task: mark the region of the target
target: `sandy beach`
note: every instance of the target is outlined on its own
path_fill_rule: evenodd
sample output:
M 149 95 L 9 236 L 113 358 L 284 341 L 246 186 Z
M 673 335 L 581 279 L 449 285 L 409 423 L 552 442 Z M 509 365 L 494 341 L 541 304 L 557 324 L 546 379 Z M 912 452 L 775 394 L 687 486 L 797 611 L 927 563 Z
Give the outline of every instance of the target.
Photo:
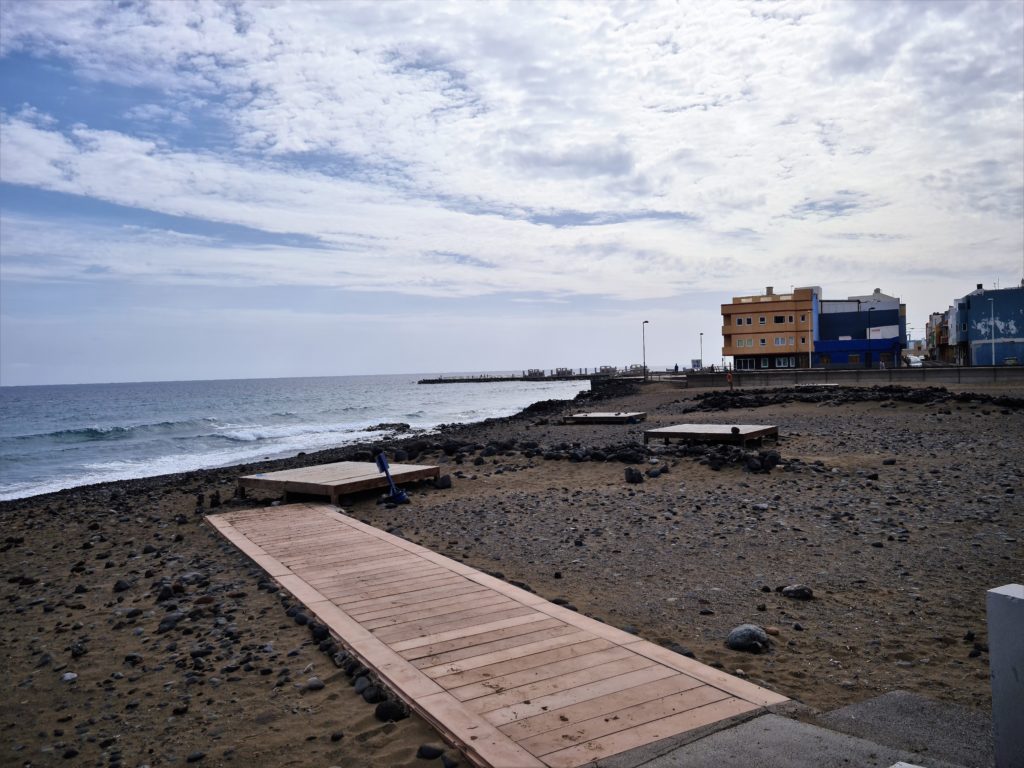
M 836 387 L 724 392 L 682 389 L 655 382 L 577 403 L 540 403 L 520 415 L 380 444 L 395 458 L 441 466 L 453 487 L 412 486 L 410 505 L 388 508 L 372 492 L 348 499 L 343 508 L 350 515 L 623 628 L 824 711 L 899 689 L 984 710 L 990 706 L 984 591 L 1019 580 L 1024 572 L 1024 401 L 1021 391 Z M 3 600 L 0 604 L 4 697 L 0 710 L 4 765 L 442 765 L 416 757 L 421 745 L 444 746 L 437 734 L 415 715 L 390 723 L 374 717 L 378 706 L 354 693 L 337 643 L 289 616 L 293 601 L 202 521 L 214 492 L 228 509 L 270 506 L 280 499 L 262 491 L 232 498 L 240 474 L 349 459 L 369 460 L 369 445 L 250 465 L 101 485 L 1 503 Z M 682 422 L 777 424 L 781 440 L 750 451 L 642 443 L 642 430 Z M 637 425 L 562 425 L 561 416 L 581 410 L 645 411 L 648 420 Z M 730 650 L 723 643 L 733 626 L 760 624 L 773 641 L 760 655 Z M 809 586 L 813 600 L 783 597 L 783 586 Z M 645 472 L 643 483 L 626 483 L 627 466 Z M 466 763 L 450 748 L 442 760 Z

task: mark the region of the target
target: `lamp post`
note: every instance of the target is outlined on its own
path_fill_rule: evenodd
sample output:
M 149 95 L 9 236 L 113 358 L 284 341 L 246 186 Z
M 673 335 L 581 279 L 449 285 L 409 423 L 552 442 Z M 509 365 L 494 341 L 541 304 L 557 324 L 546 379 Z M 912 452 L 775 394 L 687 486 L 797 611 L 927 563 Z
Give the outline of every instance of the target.
M 873 367 L 873 362 L 871 358 L 871 352 L 872 348 L 871 341 L 871 332 L 872 324 L 871 313 L 874 311 L 875 307 L 869 307 L 867 311 L 868 318 L 866 332 L 867 348 L 866 352 L 867 356 L 867 367 Z
M 642 321 L 642 355 L 643 375 L 643 379 L 645 383 L 647 379 L 646 352 L 645 351 L 645 326 L 650 322 L 647 320 Z
M 988 300 L 990 304 L 991 317 L 990 321 L 991 329 L 990 335 L 991 343 L 991 364 L 994 368 L 996 364 L 995 351 L 995 344 L 994 333 L 995 329 L 994 308 L 994 299 L 990 297 Z
M 700 346 L 699 347 L 700 351 L 699 355 L 700 359 L 700 368 L 703 369 L 703 357 L 702 350 L 703 332 L 699 332 L 699 342 Z

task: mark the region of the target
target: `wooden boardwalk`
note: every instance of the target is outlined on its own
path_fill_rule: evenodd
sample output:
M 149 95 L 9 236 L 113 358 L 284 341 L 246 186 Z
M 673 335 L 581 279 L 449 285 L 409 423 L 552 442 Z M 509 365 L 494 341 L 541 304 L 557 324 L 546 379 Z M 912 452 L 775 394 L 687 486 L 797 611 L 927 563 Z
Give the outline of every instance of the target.
M 644 443 L 648 442 L 652 439 L 662 439 L 667 443 L 671 440 L 678 440 L 698 442 L 710 442 L 740 444 L 745 446 L 749 443 L 755 441 L 760 444 L 764 437 L 778 438 L 778 427 L 773 425 L 756 425 L 742 424 L 730 425 L 689 423 L 644 430 Z
M 378 469 L 374 462 L 339 462 L 329 464 L 243 476 L 238 481 L 240 487 L 280 491 L 287 497 L 289 493 L 326 496 L 336 505 L 341 496 L 353 493 L 388 486 L 387 479 Z M 436 466 L 391 464 L 389 470 L 396 484 L 439 477 L 440 469 Z
M 563 423 L 568 424 L 636 424 L 646 419 L 646 412 L 592 412 L 574 414 L 564 417 Z
M 389 686 L 476 764 L 498 768 L 570 768 L 783 702 L 786 698 L 572 611 L 412 543 L 351 519 L 326 504 L 296 504 L 281 507 L 223 513 L 206 520 L 298 599 Z

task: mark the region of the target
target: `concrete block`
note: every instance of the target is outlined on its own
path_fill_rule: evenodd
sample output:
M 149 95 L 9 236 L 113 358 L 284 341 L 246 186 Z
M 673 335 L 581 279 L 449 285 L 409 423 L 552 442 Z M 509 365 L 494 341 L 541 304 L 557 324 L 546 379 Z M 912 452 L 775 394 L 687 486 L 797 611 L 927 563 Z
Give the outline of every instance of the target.
M 1024 768 L 1024 584 L 1010 584 L 987 591 L 987 614 L 992 697 L 994 746 L 997 768 Z

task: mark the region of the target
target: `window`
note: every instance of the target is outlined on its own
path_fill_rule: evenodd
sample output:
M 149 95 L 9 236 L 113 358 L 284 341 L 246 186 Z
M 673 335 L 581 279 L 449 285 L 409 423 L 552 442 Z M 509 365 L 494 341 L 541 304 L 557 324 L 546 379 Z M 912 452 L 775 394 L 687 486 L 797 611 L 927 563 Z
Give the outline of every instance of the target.
M 761 339 L 760 337 L 759 343 L 761 347 L 765 347 L 766 345 L 766 339 L 762 337 Z
M 752 323 L 752 317 L 747 317 L 746 319 L 746 323 L 747 325 L 751 325 Z
M 794 321 L 794 317 L 793 315 L 789 315 L 788 318 L 788 322 L 791 323 Z
M 791 335 L 788 339 L 788 344 L 791 346 L 795 345 L 794 344 L 794 337 L 792 336 Z
M 753 370 L 755 367 L 755 361 L 750 358 L 743 358 L 735 361 L 735 367 L 739 370 Z
M 763 325 L 762 326 L 766 324 L 766 317 L 764 316 L 760 316 L 759 319 L 759 325 Z
M 788 358 L 784 357 L 776 358 L 775 364 L 777 368 L 788 368 Z
M 743 325 L 744 321 L 745 320 L 741 317 L 736 317 L 736 323 L 734 324 L 738 325 L 736 326 Z
M 763 368 L 768 368 L 769 366 L 769 358 L 767 357 L 762 357 L 760 363 L 760 367 Z
M 785 346 L 786 341 L 785 337 L 775 337 L 774 342 L 776 346 Z
M 806 342 L 806 337 L 801 336 L 800 342 L 801 344 L 805 344 Z
M 785 322 L 785 316 L 783 315 L 777 315 L 779 316 L 774 316 L 773 321 L 773 322 L 777 324 L 781 324 Z
M 802 314 L 800 317 L 800 321 L 802 322 L 806 322 L 806 314 Z
M 791 368 L 795 368 L 797 367 L 796 362 L 796 357 L 792 356 L 789 359 L 790 366 Z
M 848 363 L 853 364 L 859 364 L 861 360 L 859 353 L 850 353 L 848 357 Z

